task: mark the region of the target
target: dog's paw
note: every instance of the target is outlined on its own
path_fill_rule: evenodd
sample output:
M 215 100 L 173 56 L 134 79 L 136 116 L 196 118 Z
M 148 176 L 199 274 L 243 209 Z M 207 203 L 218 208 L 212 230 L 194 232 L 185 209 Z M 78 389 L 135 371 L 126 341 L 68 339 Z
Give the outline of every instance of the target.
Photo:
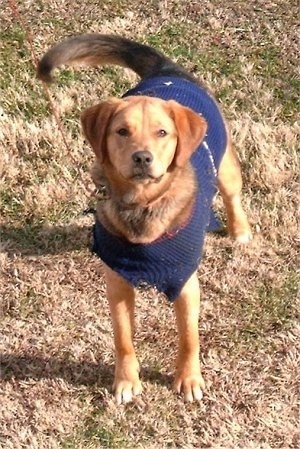
M 238 243 L 242 244 L 246 244 L 250 242 L 252 239 L 252 234 L 250 225 L 245 214 L 241 213 L 240 215 L 233 220 L 228 222 L 228 227 L 229 233 L 234 240 Z
M 139 378 L 136 379 L 131 381 L 127 380 L 115 381 L 113 389 L 114 389 L 116 403 L 119 405 L 123 403 L 127 403 L 132 401 L 133 400 L 135 396 L 140 395 L 142 391 L 142 386 L 141 382 Z
M 252 234 L 249 230 L 248 232 L 244 232 L 238 233 L 234 236 L 234 240 L 238 243 L 243 244 L 247 244 L 251 241 L 253 237 L 252 238 Z
M 186 376 L 182 376 L 178 375 L 175 379 L 174 386 L 175 391 L 179 394 L 182 394 L 185 402 L 189 402 L 200 401 L 203 396 L 203 392 L 205 389 L 205 383 L 200 373 L 198 374 L 193 374 Z
M 135 396 L 141 394 L 142 390 L 142 386 L 139 375 L 139 364 L 134 353 L 132 353 L 116 359 L 115 376 L 113 385 L 113 389 L 116 401 L 118 405 L 125 403 L 131 402 Z

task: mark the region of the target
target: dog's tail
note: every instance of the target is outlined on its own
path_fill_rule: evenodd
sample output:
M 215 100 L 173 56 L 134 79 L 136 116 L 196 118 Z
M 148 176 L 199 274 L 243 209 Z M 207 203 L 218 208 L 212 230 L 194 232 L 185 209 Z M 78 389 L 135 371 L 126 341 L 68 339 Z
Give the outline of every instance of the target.
M 154 76 L 164 75 L 169 76 L 179 76 L 191 80 L 195 79 L 182 68 L 158 51 L 146 45 L 141 44 L 119 36 L 98 34 L 86 34 L 73 37 L 59 43 L 48 50 L 39 62 L 37 70 L 39 78 L 47 83 L 52 81 L 51 73 L 54 68 L 64 65 L 82 65 L 95 66 L 107 64 L 117 65 L 129 68 L 138 74 L 142 79 Z

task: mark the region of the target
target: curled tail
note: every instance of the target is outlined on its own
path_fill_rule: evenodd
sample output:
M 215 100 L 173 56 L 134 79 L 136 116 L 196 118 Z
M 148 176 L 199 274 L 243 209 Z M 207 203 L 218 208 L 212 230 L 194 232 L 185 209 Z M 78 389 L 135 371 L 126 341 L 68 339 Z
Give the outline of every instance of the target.
M 148 46 L 118 36 L 98 34 L 87 34 L 73 37 L 72 37 L 55 45 L 47 51 L 38 64 L 37 72 L 40 79 L 46 82 L 51 82 L 52 78 L 51 73 L 53 69 L 62 65 L 67 65 L 71 66 L 80 64 L 82 65 L 95 66 L 107 64 L 117 65 L 129 68 L 138 74 L 142 79 L 154 76 L 179 76 L 194 81 L 194 78 L 190 75 L 182 68 L 158 51 Z

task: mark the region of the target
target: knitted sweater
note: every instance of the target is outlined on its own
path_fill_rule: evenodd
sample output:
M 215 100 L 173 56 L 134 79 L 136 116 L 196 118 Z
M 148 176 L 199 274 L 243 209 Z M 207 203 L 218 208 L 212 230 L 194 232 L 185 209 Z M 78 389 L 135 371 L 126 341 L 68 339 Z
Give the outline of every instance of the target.
M 191 157 L 191 162 L 197 175 L 198 186 L 196 199 L 192 213 L 186 225 L 165 234 L 150 244 L 135 244 L 111 234 L 97 219 L 94 228 L 94 242 L 93 251 L 111 268 L 119 274 L 135 287 L 149 285 L 156 287 L 158 291 L 165 293 L 170 301 L 174 301 L 179 295 L 182 288 L 190 276 L 197 268 L 201 260 L 205 233 L 209 231 L 220 231 L 220 223 L 211 209 L 212 200 L 217 190 L 217 171 L 226 147 L 227 139 L 224 121 L 214 100 L 207 92 L 196 84 L 181 78 L 164 76 L 143 80 L 134 88 L 128 91 L 124 96 L 139 95 L 153 96 L 166 100 L 172 99 L 202 115 L 208 123 L 208 128 L 205 139 Z

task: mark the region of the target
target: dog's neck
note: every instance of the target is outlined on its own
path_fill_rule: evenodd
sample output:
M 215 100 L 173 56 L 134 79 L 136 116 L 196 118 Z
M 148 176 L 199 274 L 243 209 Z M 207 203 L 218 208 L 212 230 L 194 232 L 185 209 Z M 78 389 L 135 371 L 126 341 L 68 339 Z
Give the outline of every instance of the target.
M 170 189 L 174 179 L 167 179 L 162 186 L 154 185 L 155 186 L 150 185 L 148 188 L 142 185 L 135 185 L 131 188 L 126 188 L 124 192 L 117 190 L 116 192 L 112 187 L 112 196 L 115 203 L 122 211 L 127 210 L 133 210 L 138 208 L 147 209 L 155 207 L 153 206 L 158 206 L 167 198 L 170 193 Z
M 155 240 L 165 233 L 184 224 L 187 220 L 191 212 L 196 189 L 197 185 L 192 167 L 188 164 L 185 168 L 177 170 L 158 183 L 153 183 L 148 185 L 129 183 L 115 182 L 112 176 L 107 177 L 110 181 L 106 181 L 109 194 L 109 199 L 98 204 L 97 211 L 98 218 L 109 231 L 134 243 L 149 243 Z M 178 185 L 185 186 L 179 190 Z

